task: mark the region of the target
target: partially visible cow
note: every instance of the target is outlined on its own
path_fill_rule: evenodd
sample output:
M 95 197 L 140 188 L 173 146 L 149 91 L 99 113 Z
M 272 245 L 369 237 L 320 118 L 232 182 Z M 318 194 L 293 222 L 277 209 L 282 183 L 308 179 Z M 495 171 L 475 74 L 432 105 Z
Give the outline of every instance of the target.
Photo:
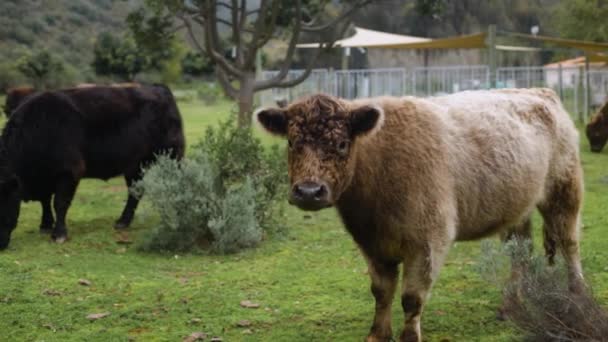
M 288 139 L 288 169 L 291 185 L 290 202 L 304 210 L 317 210 L 334 206 L 368 262 L 372 285 L 371 291 L 376 300 L 374 321 L 366 341 L 388 341 L 392 339 L 391 306 L 397 285 L 398 265 L 404 263 L 401 303 L 405 316 L 401 341 L 421 341 L 420 317 L 431 288 L 446 255 L 454 241 L 479 239 L 499 232 L 508 238 L 529 239 L 531 235 L 530 217 L 537 207 L 544 219 L 544 246 L 551 262 L 558 250 L 564 255 L 568 269 L 570 290 L 577 292 L 584 287 L 579 251 L 579 217 L 583 189 L 576 128 L 554 92 L 547 89 L 515 90 L 474 91 L 427 99 L 410 97 L 398 98 L 388 97 L 350 101 L 324 95 L 316 95 L 297 101 L 282 109 L 262 109 L 255 116 L 265 130 Z
M 586 127 L 586 135 L 588 139 L 590 146 L 591 151 L 597 153 L 601 152 L 605 145 L 608 140 L 608 102 L 606 102 L 600 109 L 592 118 Z
M 23 86 L 25 87 L 20 87 L 8 89 L 6 96 L 5 104 L 3 109 L 7 117 L 10 117 L 11 113 L 23 102 L 30 96 L 35 93 L 35 89 L 33 87 Z
M 181 117 L 171 91 L 163 85 L 147 86 L 121 88 L 107 87 L 79 88 L 39 93 L 24 103 L 14 112 L 2 132 L 0 152 L 0 249 L 6 248 L 18 218 L 20 201 L 36 200 L 42 203 L 43 213 L 40 228 L 42 232 L 52 232 L 53 240 L 63 242 L 67 237 L 65 217 L 78 184 L 82 178 L 108 179 L 123 174 L 128 186 L 140 178 L 142 165 L 152 161 L 158 153 L 169 150 L 175 159 L 183 156 L 185 144 Z M 123 229 L 131 223 L 138 200 L 129 194 L 125 207 L 115 226 Z M 55 223 L 51 209 L 51 199 L 54 194 L 53 205 L 56 216 Z

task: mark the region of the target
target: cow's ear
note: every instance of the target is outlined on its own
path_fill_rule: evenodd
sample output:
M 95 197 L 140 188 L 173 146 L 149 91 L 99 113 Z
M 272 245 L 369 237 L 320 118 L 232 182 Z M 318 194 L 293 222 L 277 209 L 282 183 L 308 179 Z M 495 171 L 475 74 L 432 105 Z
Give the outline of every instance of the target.
M 281 109 L 271 108 L 264 108 L 256 111 L 254 115 L 256 121 L 268 132 L 275 135 L 282 136 L 286 136 L 288 123 L 287 117 L 285 111 Z
M 373 105 L 365 105 L 353 110 L 350 115 L 350 120 L 351 132 L 353 136 L 372 135 L 376 133 L 382 126 L 384 122 L 384 112 L 381 107 Z

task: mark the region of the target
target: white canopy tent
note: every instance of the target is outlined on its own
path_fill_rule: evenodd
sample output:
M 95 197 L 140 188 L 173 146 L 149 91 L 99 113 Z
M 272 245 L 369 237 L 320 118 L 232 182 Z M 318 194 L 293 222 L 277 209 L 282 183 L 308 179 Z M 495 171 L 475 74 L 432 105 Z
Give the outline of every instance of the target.
M 461 48 L 465 49 L 472 48 L 486 48 L 485 40 L 486 34 L 482 33 L 437 39 L 433 39 L 406 35 L 395 34 L 355 27 L 355 34 L 347 38 L 335 41 L 334 46 L 340 48 L 349 48 L 353 47 L 368 48 L 416 49 L 446 49 Z M 296 45 L 299 48 L 315 48 L 319 47 L 320 43 L 305 43 Z
M 416 43 L 427 42 L 431 41 L 431 39 L 412 36 L 395 34 L 355 27 L 355 34 L 350 37 L 336 41 L 334 45 L 336 47 L 350 48 L 351 47 L 383 47 L 387 45 L 398 45 Z M 298 48 L 317 48 L 320 43 L 306 43 L 297 45 Z

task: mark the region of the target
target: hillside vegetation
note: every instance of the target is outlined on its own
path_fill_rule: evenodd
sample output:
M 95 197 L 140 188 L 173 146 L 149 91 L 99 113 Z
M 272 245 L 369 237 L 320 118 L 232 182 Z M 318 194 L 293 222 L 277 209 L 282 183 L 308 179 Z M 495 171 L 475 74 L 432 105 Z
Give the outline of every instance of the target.
M 117 33 L 126 30 L 125 18 L 130 10 L 139 5 L 142 1 L 98 0 L 53 0 L 49 1 L 35 0 L 1 0 L 0 5 L 0 58 L 0 63 L 7 63 L 16 60 L 29 52 L 33 52 L 45 49 L 51 51 L 59 56 L 68 64 L 81 71 L 88 71 L 93 57 L 93 45 L 98 33 L 106 31 Z

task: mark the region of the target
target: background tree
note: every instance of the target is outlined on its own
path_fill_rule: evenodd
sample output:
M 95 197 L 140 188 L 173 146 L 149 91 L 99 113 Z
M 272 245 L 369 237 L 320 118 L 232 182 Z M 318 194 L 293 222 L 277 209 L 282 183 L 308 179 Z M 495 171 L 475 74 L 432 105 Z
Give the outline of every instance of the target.
M 146 58 L 140 51 L 132 38 L 126 37 L 120 38 L 108 32 L 104 32 L 99 35 L 94 46 L 94 58 L 92 64 L 94 70 L 97 75 L 108 76 L 115 76 L 124 81 L 132 81 L 137 74 L 143 70 L 146 65 Z
M 219 83 L 227 95 L 238 102 L 239 108 L 238 126 L 250 125 L 250 115 L 253 105 L 254 93 L 270 88 L 294 86 L 307 78 L 321 53 L 333 45 L 336 39 L 340 38 L 346 28 L 345 21 L 359 8 L 371 2 L 371 0 L 353 0 L 341 2 L 342 10 L 329 20 L 323 20 L 323 9 L 332 1 L 326 0 L 261 0 L 253 7 L 248 7 L 246 0 L 202 0 L 198 1 L 176 0 L 165 1 L 157 0 L 146 0 L 147 6 L 131 14 L 128 19 L 129 25 L 139 40 L 160 45 L 178 29 L 185 29 L 189 38 L 196 49 L 210 58 L 216 65 L 215 71 Z M 270 39 L 280 37 L 288 41 L 288 46 L 278 74 L 273 78 L 266 80 L 256 80 L 256 59 L 259 51 Z M 304 73 L 291 81 L 286 79 L 295 54 L 296 46 L 303 33 L 316 34 L 325 38 L 322 45 L 309 60 Z M 223 40 L 220 34 L 220 26 L 226 29 L 227 39 Z M 233 58 L 226 58 L 225 50 L 231 50 Z
M 556 25 L 561 35 L 567 38 L 578 39 L 600 42 L 604 42 L 608 40 L 608 1 L 602 0 L 571 0 L 561 2 L 558 8 L 556 18 Z
M 21 58 L 17 63 L 17 69 L 25 76 L 32 81 L 35 87 L 39 89 L 44 89 L 49 87 L 50 80 L 55 76 L 64 72 L 65 68 L 63 61 L 46 50 L 44 50 L 34 54 L 28 54 Z
M 195 51 L 188 51 L 185 55 L 181 62 L 183 73 L 190 76 L 197 77 L 205 75 L 211 75 L 214 71 L 214 65 L 210 59 L 207 56 Z

